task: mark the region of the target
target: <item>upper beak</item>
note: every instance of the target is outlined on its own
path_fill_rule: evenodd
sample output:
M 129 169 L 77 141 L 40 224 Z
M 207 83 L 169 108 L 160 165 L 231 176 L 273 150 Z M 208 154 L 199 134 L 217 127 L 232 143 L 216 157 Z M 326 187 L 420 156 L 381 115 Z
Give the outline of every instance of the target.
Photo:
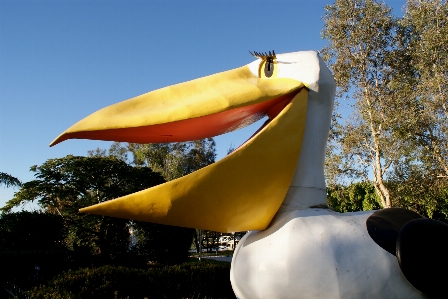
M 237 129 L 259 119 L 261 114 L 266 114 L 278 101 L 279 97 L 298 90 L 304 85 L 294 79 L 259 79 L 252 74 L 247 66 L 239 68 L 156 90 L 104 108 L 79 121 L 56 138 L 49 146 L 54 145 L 68 139 L 91 139 L 143 143 L 174 142 L 200 139 L 218 135 Z M 277 101 L 269 101 L 276 98 Z

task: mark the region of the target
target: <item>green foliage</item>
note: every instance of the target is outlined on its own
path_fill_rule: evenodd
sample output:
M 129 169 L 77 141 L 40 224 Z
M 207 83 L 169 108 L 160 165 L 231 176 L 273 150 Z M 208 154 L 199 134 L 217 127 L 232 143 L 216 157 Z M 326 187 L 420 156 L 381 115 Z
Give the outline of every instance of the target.
M 352 117 L 343 119 L 335 113 L 326 164 L 329 186 L 348 179 L 371 181 L 380 198 L 383 207 L 394 206 L 406 207 L 428 216 L 439 213 L 446 215 L 446 199 L 444 192 L 448 176 L 448 58 L 448 2 L 444 0 L 407 0 L 402 19 L 393 17 L 391 10 L 384 2 L 373 0 L 336 0 L 334 4 L 326 6 L 322 36 L 330 42 L 321 53 L 333 71 L 338 88 L 337 93 L 339 99 L 352 100 L 350 104 L 354 111 Z
M 428 217 L 446 221 L 448 213 L 448 102 L 448 19 L 448 1 L 428 0 L 421 1 L 409 0 L 406 6 L 404 17 L 400 20 L 398 36 L 401 47 L 395 53 L 395 67 L 391 86 L 395 88 L 394 99 L 389 117 L 397 121 L 392 125 L 396 138 L 405 141 L 405 157 L 395 166 L 391 181 L 394 205 L 412 210 Z
M 357 182 L 345 187 L 343 186 L 336 186 L 332 188 L 327 189 L 327 197 L 329 206 L 336 211 L 341 212 L 346 212 L 363 211 L 377 209 L 381 208 L 379 199 L 374 187 L 371 183 L 367 182 Z
M 425 177 L 419 170 L 419 166 L 416 169 L 402 168 L 401 171 L 408 171 L 405 173 L 401 173 L 401 177 L 396 175 L 393 180 L 387 182 L 388 187 L 391 191 L 394 207 L 399 207 L 414 211 L 426 217 L 442 221 L 448 221 L 448 181 L 444 178 L 435 178 Z M 359 182 L 344 186 L 338 185 L 327 189 L 327 197 L 329 206 L 339 212 L 347 212 L 372 210 L 381 208 L 379 199 L 373 185 L 368 182 Z M 409 184 L 412 180 L 415 184 Z
M 2 172 L 0 172 L 0 185 L 4 185 L 7 187 L 12 187 L 16 186 L 19 187 L 21 186 L 21 181 L 16 178 L 6 173 Z
M 181 177 L 213 163 L 216 157 L 215 142 L 211 137 L 206 139 L 184 142 L 156 144 L 128 144 L 128 150 L 133 154 L 134 158 L 133 164 L 137 165 L 145 165 L 162 174 L 164 178 L 168 181 Z
M 106 149 L 97 148 L 94 150 L 88 150 L 88 156 L 91 157 L 108 157 L 106 156 L 114 157 L 125 162 L 129 164 L 128 161 L 128 148 L 122 144 L 124 143 L 119 142 L 114 142 L 109 149 L 108 154 L 106 154 Z
M 47 285 L 36 288 L 29 292 L 31 298 L 81 298 L 85 299 L 93 298 L 190 298 L 194 295 L 200 298 L 235 298 L 229 280 L 230 263 L 219 264 L 203 263 L 188 264 L 159 268 L 153 268 L 146 270 L 107 266 L 96 268 L 87 268 L 74 271 L 68 271 L 56 277 Z
M 189 248 L 192 241 L 192 230 L 155 224 L 132 223 L 128 220 L 87 214 L 80 214 L 78 210 L 84 207 L 139 191 L 156 185 L 165 182 L 161 175 L 154 172 L 148 167 L 134 167 L 115 157 L 97 154 L 89 157 L 68 156 L 64 158 L 51 159 L 39 166 L 34 166 L 30 169 L 35 172 L 36 179 L 23 185 L 12 200 L 3 208 L 3 213 L 7 212 L 13 207 L 27 201 L 36 201 L 48 213 L 48 217 L 56 217 L 61 222 L 65 229 L 65 234 L 64 244 L 77 255 L 83 256 L 94 254 L 99 254 L 108 259 L 123 255 L 128 251 L 130 238 L 129 229 L 130 225 L 135 226 L 140 235 L 137 254 L 142 254 L 154 261 L 171 264 L 183 262 L 187 257 Z M 20 223 L 24 233 L 33 231 L 33 226 L 28 222 L 24 221 Z M 57 231 L 57 225 L 54 229 L 49 228 L 48 236 Z M 7 220 L 17 214 L 4 214 Z M 26 250 L 19 246 L 20 250 Z
M 394 34 L 397 23 L 391 12 L 390 8 L 383 2 L 372 0 L 336 0 L 334 4 L 325 6 L 324 27 L 321 35 L 328 40 L 329 45 L 322 50 L 323 57 L 328 63 L 334 74 L 338 89 L 337 94 L 340 99 L 348 97 L 354 100 L 352 107 L 353 113 L 352 118 L 339 119 L 341 123 L 332 126 L 340 132 L 333 132 L 330 144 L 331 148 L 327 162 L 327 174 L 339 175 L 364 180 L 370 180 L 379 196 L 383 207 L 391 207 L 390 192 L 386 185 L 387 173 L 393 163 L 399 159 L 400 155 L 396 150 L 398 140 L 393 138 L 390 125 L 384 115 L 389 108 L 390 94 L 390 55 L 395 46 Z M 330 178 L 331 183 L 338 180 L 334 178 Z M 369 173 L 373 173 L 374 178 L 370 179 Z M 338 163 L 336 168 L 331 163 Z
M 205 139 L 185 142 L 152 144 L 143 144 L 129 143 L 125 144 L 117 142 L 113 143 L 109 150 L 109 155 L 113 155 L 122 159 L 127 159 L 128 152 L 133 158 L 132 164 L 143 167 L 146 166 L 161 174 L 168 181 L 181 177 L 213 163 L 216 156 L 215 142 L 211 137 Z M 184 237 L 177 237 L 172 228 L 159 226 L 156 230 L 154 225 L 148 224 L 139 224 L 136 222 L 135 228 L 141 245 L 137 247 L 138 252 L 144 252 L 154 257 L 154 251 L 166 246 L 165 252 L 171 252 L 178 249 L 174 246 L 176 238 L 181 241 Z M 154 248 L 150 250 L 143 248 L 145 243 L 153 240 L 163 240 L 164 245 L 158 249 Z M 169 263 L 172 263 L 170 256 L 165 254 L 166 258 L 161 259 Z M 185 230 L 185 236 L 191 236 L 194 230 Z M 205 231 L 205 234 L 218 235 L 218 233 Z M 196 247 L 198 248 L 197 236 L 194 233 Z M 170 237 L 163 232 L 168 232 L 174 237 Z M 159 252 L 158 257 L 165 255 L 160 251 Z M 97 149 L 102 155 L 106 154 Z M 207 238 L 207 241 L 213 239 Z
M 165 182 L 161 176 L 150 169 L 133 167 L 114 157 L 82 157 L 70 155 L 64 158 L 50 159 L 39 166 L 34 166 L 30 169 L 35 172 L 35 180 L 25 183 L 12 199 L 2 208 L 2 212 L 8 212 L 13 207 L 27 201 L 36 201 L 47 213 L 60 215 L 64 220 L 68 233 L 67 246 L 74 250 L 89 250 L 106 256 L 126 251 L 129 243 L 128 220 L 77 213 L 79 209 L 84 207 L 129 194 Z
M 44 282 L 72 266 L 71 254 L 68 250 L 61 248 L 60 249 L 23 251 L 19 250 L 11 251 L 6 251 L 0 250 L 0 262 L 1 266 L 0 277 L 0 283 L 2 286 L 5 281 L 11 281 L 16 283 L 21 289 L 28 290 L 34 286 Z M 34 268 L 37 266 L 40 267 L 38 271 Z
M 165 182 L 160 176 L 149 169 L 133 167 L 114 157 L 83 157 L 70 155 L 66 157 L 48 160 L 40 166 L 36 165 L 30 168 L 35 174 L 36 180 L 25 183 L 21 188 L 2 210 L 5 212 L 25 201 L 32 201 L 37 200 L 39 205 L 50 212 L 65 214 L 72 214 L 82 207 L 119 197 Z
M 431 164 L 430 176 L 438 175 L 448 177 L 448 56 L 448 2 L 441 0 L 426 0 L 422 1 L 408 0 L 404 16 L 400 21 L 400 28 L 398 36 L 401 47 L 395 54 L 395 67 L 393 76 L 392 85 L 395 89 L 392 114 L 387 116 L 397 120 L 393 126 L 396 137 L 407 141 L 407 147 L 412 149 L 419 161 L 427 165 Z
M 86 266 L 110 264 L 143 267 L 149 260 L 163 264 L 174 264 L 184 262 L 188 257 L 188 250 L 192 241 L 194 230 L 154 224 L 133 222 L 127 220 L 79 213 L 78 209 L 144 189 L 165 182 L 162 176 L 146 167 L 134 167 L 115 157 L 99 155 L 88 157 L 69 156 L 57 159 L 51 159 L 39 166 L 32 166 L 36 179 L 23 185 L 12 200 L 7 203 L 0 218 L 0 263 L 2 267 L 0 283 L 6 280 L 15 280 L 20 287 L 27 289 L 38 283 L 42 283 L 65 270 Z M 10 209 L 24 202 L 35 200 L 42 208 L 43 212 L 29 212 L 11 213 Z M 138 233 L 139 239 L 134 250 L 129 250 L 130 240 L 129 229 L 132 225 Z M 41 269 L 38 276 L 34 268 L 37 264 Z
M 393 197 L 394 206 L 405 208 L 416 212 L 427 217 L 444 221 L 448 220 L 448 178 L 436 176 L 438 172 L 426 169 L 434 164 L 416 164 L 412 161 L 404 160 L 403 163 L 396 167 L 393 178 L 390 183 Z

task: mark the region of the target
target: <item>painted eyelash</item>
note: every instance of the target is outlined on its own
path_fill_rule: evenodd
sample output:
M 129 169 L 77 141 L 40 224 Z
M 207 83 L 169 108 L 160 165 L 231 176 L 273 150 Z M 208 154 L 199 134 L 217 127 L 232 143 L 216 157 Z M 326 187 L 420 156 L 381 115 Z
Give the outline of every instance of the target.
M 263 60 L 264 61 L 269 60 L 273 61 L 272 60 L 276 59 L 276 55 L 273 49 L 272 54 L 270 51 L 266 53 L 260 52 L 262 53 L 259 53 L 255 51 L 252 53 L 250 50 L 249 52 L 251 55 L 255 57 Z

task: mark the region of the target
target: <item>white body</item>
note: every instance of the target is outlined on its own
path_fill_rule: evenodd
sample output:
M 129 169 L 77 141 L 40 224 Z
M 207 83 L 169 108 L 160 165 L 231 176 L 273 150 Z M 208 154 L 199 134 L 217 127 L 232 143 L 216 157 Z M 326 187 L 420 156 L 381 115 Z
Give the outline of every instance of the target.
M 231 276 L 232 286 L 237 298 L 357 298 L 425 298 L 425 296 L 411 285 L 403 275 L 399 267 L 396 257 L 377 245 L 370 237 L 366 229 L 366 220 L 372 212 L 339 213 L 324 209 L 306 209 L 279 214 L 265 231 L 254 231 L 247 233 L 238 245 L 232 261 Z

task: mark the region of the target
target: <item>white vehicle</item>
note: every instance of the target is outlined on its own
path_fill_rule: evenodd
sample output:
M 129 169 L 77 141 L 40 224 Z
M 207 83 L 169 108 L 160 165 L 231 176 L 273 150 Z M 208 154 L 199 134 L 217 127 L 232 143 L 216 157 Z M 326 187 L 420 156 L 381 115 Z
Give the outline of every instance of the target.
M 219 239 L 219 244 L 222 245 L 224 245 L 221 243 L 226 243 L 230 241 L 231 239 L 232 241 L 232 236 L 221 236 Z

